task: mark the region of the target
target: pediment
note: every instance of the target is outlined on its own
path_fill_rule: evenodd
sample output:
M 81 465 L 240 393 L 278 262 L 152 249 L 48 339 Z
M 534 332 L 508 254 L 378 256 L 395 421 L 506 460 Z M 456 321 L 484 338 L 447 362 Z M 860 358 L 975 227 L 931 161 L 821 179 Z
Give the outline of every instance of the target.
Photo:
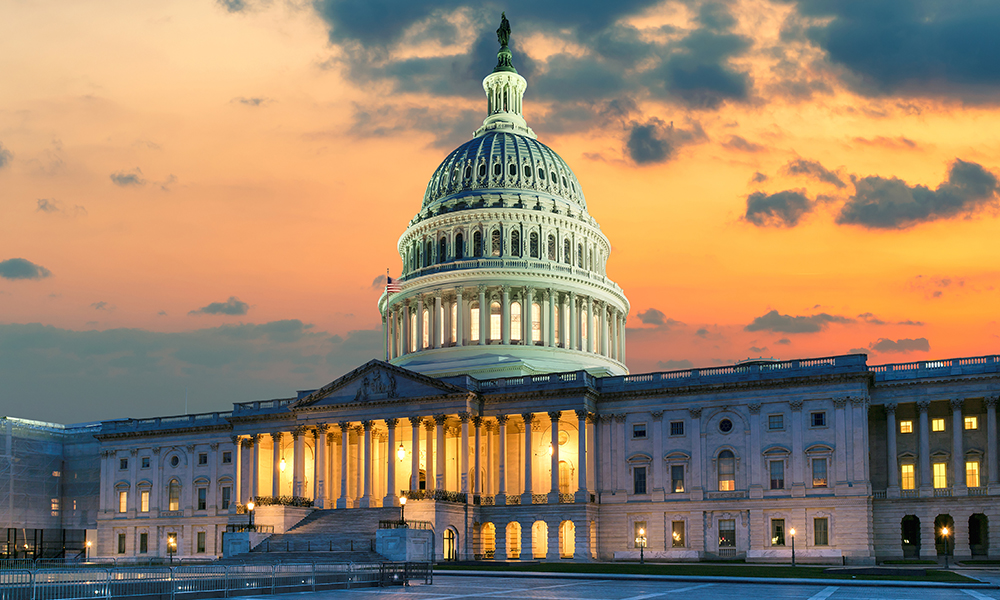
M 290 405 L 291 409 L 313 408 L 323 406 L 341 405 L 384 401 L 398 399 L 432 397 L 457 394 L 468 394 L 470 390 L 401 368 L 381 360 L 373 360 L 304 397 Z

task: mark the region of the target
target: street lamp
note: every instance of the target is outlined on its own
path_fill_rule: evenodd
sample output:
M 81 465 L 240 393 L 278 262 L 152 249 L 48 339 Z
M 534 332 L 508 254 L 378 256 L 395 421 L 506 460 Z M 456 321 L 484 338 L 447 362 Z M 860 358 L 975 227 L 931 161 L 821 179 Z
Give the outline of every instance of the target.
M 646 545 L 647 540 L 644 528 L 640 528 L 637 536 L 635 539 L 636 544 L 640 549 L 640 565 L 644 564 L 644 549 Z
M 945 550 L 944 555 L 945 563 L 944 568 L 947 569 L 949 568 L 948 563 L 949 537 L 949 527 L 942 527 L 941 534 L 944 539 Z
M 169 536 L 167 542 L 167 548 L 170 561 L 172 565 L 174 553 L 176 552 L 176 538 L 173 536 Z
M 401 518 L 400 519 L 402 525 L 405 526 L 405 506 L 407 502 L 407 497 L 404 495 L 399 498 L 401 512 L 400 514 Z
M 792 567 L 796 567 L 795 556 L 795 529 L 791 528 L 789 531 L 791 537 L 792 559 L 792 564 L 791 562 Z
M 92 546 L 92 542 L 88 539 L 85 544 L 85 562 L 89 562 L 89 550 Z
M 254 518 L 254 512 L 255 505 L 253 501 L 249 501 L 246 506 L 249 516 L 249 528 L 248 526 L 249 531 L 255 531 Z

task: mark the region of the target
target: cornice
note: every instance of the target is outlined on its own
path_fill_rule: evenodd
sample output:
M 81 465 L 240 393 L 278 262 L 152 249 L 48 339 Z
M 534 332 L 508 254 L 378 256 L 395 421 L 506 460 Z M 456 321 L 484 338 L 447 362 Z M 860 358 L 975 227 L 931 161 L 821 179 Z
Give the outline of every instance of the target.
M 1000 382 L 1000 373 L 975 375 L 936 377 L 877 381 L 872 384 L 875 389 L 884 388 L 893 388 L 919 386 L 925 386 L 930 383 L 939 384 L 950 384 L 966 382 L 995 381 Z
M 600 401 L 618 401 L 626 399 L 644 397 L 685 395 L 695 393 L 703 393 L 707 391 L 716 391 L 754 389 L 777 389 L 801 386 L 805 384 L 818 384 L 834 382 L 845 383 L 851 383 L 868 382 L 870 374 L 864 372 L 849 374 L 836 374 L 805 376 L 772 380 L 762 380 L 712 383 L 674 387 L 664 387 L 655 389 L 608 392 L 600 392 Z
M 99 440 L 107 440 L 140 437 L 158 437 L 189 433 L 199 433 L 215 431 L 228 432 L 233 430 L 233 425 L 231 423 L 224 425 L 210 425 L 182 428 L 158 429 L 146 429 L 127 431 L 120 431 L 105 433 L 97 433 L 93 436 Z

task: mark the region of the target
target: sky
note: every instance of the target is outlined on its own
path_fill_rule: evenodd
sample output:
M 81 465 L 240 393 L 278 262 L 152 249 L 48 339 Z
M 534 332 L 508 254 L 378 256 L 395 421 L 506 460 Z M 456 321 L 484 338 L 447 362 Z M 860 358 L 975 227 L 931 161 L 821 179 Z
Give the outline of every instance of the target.
M 762 0 L 714 1 L 224 0 L 127 1 L 9 0 L 0 9 L 0 414 L 60 423 L 228 410 L 233 402 L 280 397 L 321 386 L 382 353 L 377 303 L 385 273 L 401 271 L 395 243 L 419 208 L 428 179 L 449 151 L 468 139 L 486 115 L 481 82 L 495 64 L 500 10 L 510 18 L 514 66 L 529 81 L 523 107 L 528 124 L 576 171 L 592 213 L 613 245 L 607 271 L 629 297 L 627 364 L 633 373 L 722 365 L 751 357 L 802 358 L 865 352 L 871 365 L 998 353 L 1000 287 L 1000 3 L 990 0 Z

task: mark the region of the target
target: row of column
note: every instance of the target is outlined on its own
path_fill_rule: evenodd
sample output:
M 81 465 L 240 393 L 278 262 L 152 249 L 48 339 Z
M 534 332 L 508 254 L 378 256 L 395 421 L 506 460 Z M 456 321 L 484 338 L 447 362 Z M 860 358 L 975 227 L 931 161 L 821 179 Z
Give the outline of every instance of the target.
M 449 346 L 486 345 L 491 343 L 531 345 L 535 343 L 534 326 L 538 324 L 538 343 L 544 346 L 559 347 L 600 354 L 621 362 L 625 362 L 625 313 L 611 303 L 571 292 L 559 292 L 548 288 L 539 290 L 529 286 L 521 287 L 502 286 L 496 289 L 480 284 L 472 294 L 461 287 L 393 301 L 384 320 L 386 341 L 386 359 L 390 360 L 412 352 Z M 521 311 L 517 334 L 512 333 L 511 306 L 516 302 Z M 498 303 L 501 317 L 499 331 L 492 330 L 492 303 Z M 478 308 L 478 328 L 473 327 L 473 311 Z M 600 318 L 595 333 L 594 314 Z M 478 338 L 473 338 L 473 331 L 478 330 Z M 534 314 L 536 303 L 539 314 Z

